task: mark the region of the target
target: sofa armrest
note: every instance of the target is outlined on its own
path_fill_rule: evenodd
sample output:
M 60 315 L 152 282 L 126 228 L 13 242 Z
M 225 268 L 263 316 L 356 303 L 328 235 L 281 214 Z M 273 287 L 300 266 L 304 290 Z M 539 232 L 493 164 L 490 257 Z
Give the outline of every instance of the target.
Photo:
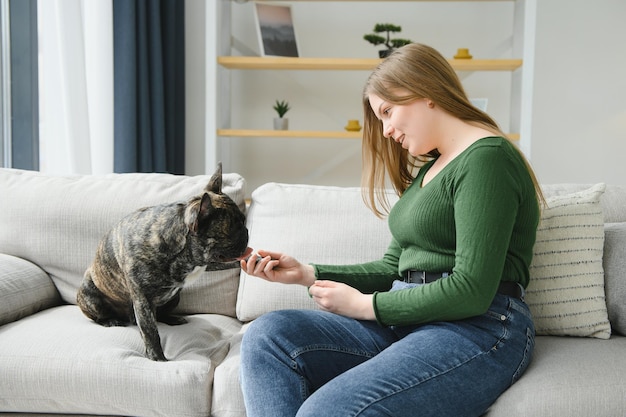
M 10 255 L 0 254 L 0 325 L 15 321 L 39 311 L 60 304 L 59 294 L 48 274 L 36 265 L 26 260 Z
M 622 335 L 626 336 L 626 260 L 624 253 L 626 246 L 626 222 L 619 223 L 605 223 L 604 229 L 605 233 L 603 259 L 606 299 L 608 315 L 613 331 Z

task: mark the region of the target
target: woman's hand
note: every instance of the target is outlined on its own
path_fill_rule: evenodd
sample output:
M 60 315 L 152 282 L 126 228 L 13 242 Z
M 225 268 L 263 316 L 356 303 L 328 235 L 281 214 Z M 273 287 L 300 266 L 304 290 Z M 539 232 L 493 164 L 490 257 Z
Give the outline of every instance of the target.
M 373 294 L 364 294 L 346 284 L 333 281 L 317 280 L 309 289 L 309 293 L 322 310 L 361 320 L 375 320 L 375 315 L 373 307 Z
M 303 264 L 292 257 L 278 252 L 258 251 L 258 253 L 254 253 L 246 260 L 240 260 L 241 267 L 246 273 L 266 280 L 272 282 L 277 282 L 287 284 L 299 284 L 305 286 L 311 286 L 315 281 L 315 274 L 312 266 Z

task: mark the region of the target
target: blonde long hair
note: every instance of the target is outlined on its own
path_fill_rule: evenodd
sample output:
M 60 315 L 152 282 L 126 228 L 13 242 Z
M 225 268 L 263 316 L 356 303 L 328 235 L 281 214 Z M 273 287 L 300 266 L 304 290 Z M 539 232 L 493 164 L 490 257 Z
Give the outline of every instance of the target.
M 363 162 L 362 183 L 364 200 L 370 209 L 379 217 L 388 213 L 390 208 L 389 202 L 384 191 L 387 186 L 387 174 L 392 187 L 400 197 L 413 181 L 417 168 L 438 155 L 437 149 L 416 158 L 412 156 L 395 141 L 384 138 L 381 123 L 370 106 L 369 95 L 373 94 L 390 103 L 398 105 L 408 104 L 418 99 L 426 98 L 435 103 L 438 107 L 457 118 L 488 130 L 496 136 L 507 137 L 491 117 L 471 104 L 455 71 L 448 62 L 438 51 L 427 45 L 412 43 L 396 50 L 377 66 L 368 78 L 363 93 L 364 125 L 362 155 Z M 541 202 L 543 198 L 539 185 L 529 164 L 524 157 Z

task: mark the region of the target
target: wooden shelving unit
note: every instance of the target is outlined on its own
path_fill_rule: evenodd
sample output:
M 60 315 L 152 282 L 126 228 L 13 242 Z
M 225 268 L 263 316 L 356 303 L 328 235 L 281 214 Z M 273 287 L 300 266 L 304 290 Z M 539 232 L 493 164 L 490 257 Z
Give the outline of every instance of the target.
M 315 131 L 293 130 L 263 130 L 241 129 L 218 129 L 217 133 L 219 136 L 234 137 L 258 137 L 291 138 L 309 138 L 332 139 L 361 139 L 361 132 L 335 131 Z
M 536 10 L 536 0 L 489 0 L 493 2 L 502 1 L 514 2 L 513 36 L 512 37 L 513 55 L 521 59 L 449 59 L 450 64 L 457 72 L 508 72 L 512 73 L 511 90 L 510 133 L 506 136 L 519 144 L 523 151 L 527 152 L 530 133 L 530 114 L 529 109 L 532 104 L 532 49 L 534 45 L 534 22 Z M 372 58 L 306 57 L 291 58 L 282 57 L 232 56 L 230 17 L 231 0 L 218 0 L 216 23 L 221 34 L 219 46 L 215 51 L 215 60 L 210 64 L 217 81 L 220 108 L 230 108 L 230 76 L 225 74 L 232 70 L 254 71 L 371 71 L 383 60 Z M 231 125 L 230 109 L 226 111 L 216 111 L 216 116 L 207 118 L 207 126 L 221 138 L 267 138 L 344 139 L 362 139 L 362 132 L 356 132 L 320 130 L 287 130 L 241 129 Z M 285 3 L 348 1 L 352 0 L 290 0 Z M 220 142 L 216 141 L 210 157 L 219 160 Z M 418 2 L 425 0 L 393 0 L 397 1 Z M 453 0 L 470 2 L 487 0 Z M 370 0 L 377 3 L 382 0 Z M 444 2 L 445 0 L 427 0 Z
M 228 56 L 219 56 L 218 64 L 228 69 L 251 70 L 371 70 L 383 60 L 380 59 L 342 58 L 302 58 L 268 57 Z M 522 59 L 452 59 L 448 61 L 456 71 L 514 71 L 522 66 Z
M 343 58 L 299 58 L 275 57 L 225 56 L 218 56 L 217 63 L 228 70 L 311 70 L 315 71 L 322 70 L 371 70 L 383 60 L 379 59 Z M 250 137 L 301 138 L 340 139 L 361 139 L 361 132 L 331 131 L 299 131 L 289 130 L 285 131 L 269 130 L 231 129 L 218 129 L 216 135 L 226 137 Z M 522 66 L 522 59 L 452 59 L 448 61 L 456 71 L 514 71 Z M 514 141 L 519 140 L 519 133 L 510 133 L 507 138 Z
M 230 137 L 246 137 L 251 138 L 255 137 L 282 138 L 306 138 L 329 139 L 361 139 L 362 137 L 361 132 L 337 131 L 321 131 L 287 130 L 269 130 L 247 129 L 217 129 L 217 136 Z M 519 140 L 519 134 L 508 134 L 507 136 L 509 140 L 514 141 Z

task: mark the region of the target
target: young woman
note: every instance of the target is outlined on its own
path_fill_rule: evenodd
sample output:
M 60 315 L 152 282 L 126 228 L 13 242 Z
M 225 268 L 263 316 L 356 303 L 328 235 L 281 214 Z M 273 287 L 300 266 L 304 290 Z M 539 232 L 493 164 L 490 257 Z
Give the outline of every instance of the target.
M 321 309 L 317 311 L 286 310 L 269 313 L 254 321 L 244 336 L 241 353 L 242 386 L 248 417 L 312 416 L 337 417 L 366 416 L 480 416 L 527 369 L 534 346 L 534 326 L 523 298 L 523 288 L 527 286 L 542 197 L 536 180 L 524 157 L 508 140 L 489 116 L 471 105 L 454 70 L 436 50 L 418 43 L 399 48 L 373 71 L 364 88 L 364 197 L 377 216 L 388 212 L 388 224 L 393 237 L 384 258 L 360 265 L 305 265 L 285 254 L 262 250 L 240 265 L 247 273 L 270 281 L 304 285 Z M 390 211 L 381 191 L 389 182 L 401 197 Z

